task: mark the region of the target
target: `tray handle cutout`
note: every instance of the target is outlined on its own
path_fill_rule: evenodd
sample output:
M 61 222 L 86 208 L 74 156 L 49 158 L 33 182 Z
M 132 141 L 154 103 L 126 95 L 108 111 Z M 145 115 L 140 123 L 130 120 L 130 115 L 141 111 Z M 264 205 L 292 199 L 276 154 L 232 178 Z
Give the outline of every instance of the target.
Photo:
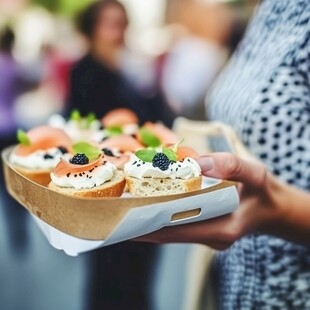
M 191 218 L 198 217 L 201 213 L 201 208 L 197 208 L 195 209 L 189 210 L 176 213 L 171 216 L 171 223 L 178 221 L 185 220 L 187 220 Z

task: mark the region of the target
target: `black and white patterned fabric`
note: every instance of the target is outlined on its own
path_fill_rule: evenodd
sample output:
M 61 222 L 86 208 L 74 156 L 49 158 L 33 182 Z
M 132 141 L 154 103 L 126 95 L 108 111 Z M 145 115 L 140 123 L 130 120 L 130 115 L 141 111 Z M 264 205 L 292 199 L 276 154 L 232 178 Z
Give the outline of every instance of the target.
M 250 151 L 258 157 L 281 179 L 306 190 L 310 190 L 310 0 L 263 0 L 260 5 L 238 49 L 217 81 L 207 99 L 208 118 L 212 120 L 220 120 L 233 126 Z M 267 309 L 310 309 L 310 248 L 305 247 L 265 235 L 256 234 L 242 238 L 226 251 L 217 255 L 216 266 L 219 277 L 219 294 L 221 309 L 228 310 Z

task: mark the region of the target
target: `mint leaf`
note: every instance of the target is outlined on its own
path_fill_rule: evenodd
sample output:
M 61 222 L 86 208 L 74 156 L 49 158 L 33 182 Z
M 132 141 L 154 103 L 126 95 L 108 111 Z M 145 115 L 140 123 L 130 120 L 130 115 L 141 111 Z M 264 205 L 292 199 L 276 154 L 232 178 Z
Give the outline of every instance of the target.
M 86 155 L 89 159 L 91 161 L 97 159 L 102 153 L 102 151 L 96 147 L 86 142 L 77 142 L 79 143 L 75 143 L 72 147 L 74 154 L 78 153 L 82 153 Z
M 169 148 L 165 147 L 163 147 L 162 153 L 163 153 L 167 156 L 169 160 L 173 161 L 177 161 L 177 155 L 175 151 Z
M 139 131 L 141 138 L 143 144 L 150 147 L 156 147 L 160 146 L 161 143 L 159 138 L 146 128 L 145 127 L 141 127 Z
M 122 128 L 119 126 L 113 126 L 106 128 L 106 129 L 108 136 L 114 136 L 122 134 L 123 132 Z
M 82 118 L 80 112 L 76 109 L 72 111 L 70 115 L 70 120 L 76 121 L 80 121 Z
M 31 142 L 26 132 L 21 129 L 18 129 L 17 132 L 17 139 L 20 144 L 27 146 L 31 145 Z
M 138 150 L 135 154 L 139 159 L 145 162 L 152 162 L 153 159 L 157 152 L 153 149 L 141 149 L 143 150 Z

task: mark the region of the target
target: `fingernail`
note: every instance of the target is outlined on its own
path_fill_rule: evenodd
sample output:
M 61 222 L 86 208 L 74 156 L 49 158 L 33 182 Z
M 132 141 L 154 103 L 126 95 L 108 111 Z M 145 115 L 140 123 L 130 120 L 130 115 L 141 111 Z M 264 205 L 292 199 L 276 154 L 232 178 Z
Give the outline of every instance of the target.
M 204 157 L 200 157 L 196 159 L 196 160 L 200 166 L 202 171 L 206 171 L 211 170 L 214 166 L 214 162 L 213 158 L 206 156 Z

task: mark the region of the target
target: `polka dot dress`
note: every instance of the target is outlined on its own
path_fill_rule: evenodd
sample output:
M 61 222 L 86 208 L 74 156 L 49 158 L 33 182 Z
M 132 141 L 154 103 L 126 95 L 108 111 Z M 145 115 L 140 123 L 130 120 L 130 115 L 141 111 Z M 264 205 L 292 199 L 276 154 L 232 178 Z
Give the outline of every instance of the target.
M 301 188 L 310 190 L 310 0 L 264 0 L 260 5 L 237 51 L 217 81 L 207 99 L 208 117 L 213 120 L 220 120 L 233 126 L 250 151 L 262 160 L 273 173 L 283 180 Z M 216 266 L 219 277 L 219 294 L 221 309 L 227 310 L 266 309 L 310 309 L 310 248 L 298 245 L 276 238 L 260 234 L 256 234 L 242 238 L 226 251 L 219 254 L 216 261 Z

